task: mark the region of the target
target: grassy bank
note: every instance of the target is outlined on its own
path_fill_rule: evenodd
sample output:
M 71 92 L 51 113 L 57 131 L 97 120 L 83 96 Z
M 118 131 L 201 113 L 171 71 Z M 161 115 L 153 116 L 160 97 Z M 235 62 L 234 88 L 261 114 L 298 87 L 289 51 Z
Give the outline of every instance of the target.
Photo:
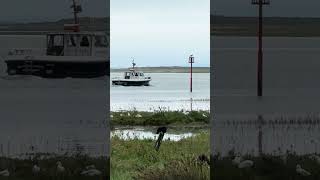
M 1 157 L 0 160 L 0 171 L 7 169 L 10 173 L 9 177 L 0 177 L 0 179 L 21 180 L 84 180 L 101 180 L 109 178 L 109 159 L 105 157 L 96 158 L 80 155 L 82 156 L 51 156 L 47 158 L 42 158 L 41 159 L 42 155 L 38 154 L 38 155 L 32 158 L 28 159 L 20 159 Z M 94 165 L 97 170 L 101 171 L 102 175 L 93 176 L 89 176 L 81 175 L 81 171 L 82 173 L 88 165 Z M 57 162 L 60 161 L 65 169 L 65 172 L 57 172 Z M 40 168 L 40 172 L 36 173 L 32 172 L 33 167 L 36 163 Z
M 209 167 L 208 165 L 197 160 L 198 155 L 203 154 L 208 156 L 210 152 L 209 141 L 209 131 L 190 138 L 184 139 L 178 142 L 166 141 L 162 143 L 159 152 L 154 149 L 154 142 L 151 140 L 130 140 L 126 141 L 114 136 L 111 141 L 112 150 L 111 153 L 111 180 L 129 180 L 133 179 L 146 180 L 166 180 L 173 179 L 180 180 L 178 179 L 189 180 L 205 180 L 209 179 Z
M 172 125 L 184 125 L 201 124 L 205 125 L 209 124 L 210 119 L 209 118 L 209 111 L 194 111 L 188 112 L 182 111 L 160 111 L 162 110 L 151 112 L 144 112 L 132 110 L 134 111 L 131 111 L 111 112 L 111 125 L 114 126 L 149 126 Z
M 320 161 L 313 158 L 309 155 L 305 155 L 301 156 L 294 154 L 287 154 L 282 156 L 263 155 L 259 157 L 245 156 L 244 155 L 243 159 L 252 160 L 254 163 L 252 167 L 240 169 L 236 165 L 232 164 L 233 156 L 223 158 L 219 158 L 218 156 L 213 157 L 214 161 L 214 168 L 210 170 L 214 179 L 225 180 L 231 180 L 235 179 L 240 180 L 305 180 L 320 180 Z M 296 166 L 298 163 L 301 167 L 312 174 L 309 176 L 304 176 L 296 172 Z

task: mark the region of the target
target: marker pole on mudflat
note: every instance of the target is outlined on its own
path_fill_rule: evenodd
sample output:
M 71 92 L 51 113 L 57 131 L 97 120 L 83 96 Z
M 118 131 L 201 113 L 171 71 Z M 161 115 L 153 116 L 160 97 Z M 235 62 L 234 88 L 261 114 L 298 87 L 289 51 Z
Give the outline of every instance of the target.
M 258 5 L 259 7 L 259 14 L 258 37 L 258 54 L 257 73 L 257 94 L 259 97 L 263 95 L 263 58 L 262 45 L 263 27 L 263 5 L 268 5 L 270 4 L 270 0 L 252 0 L 252 4 L 254 5 Z
M 193 55 L 191 55 L 189 56 L 190 70 L 190 92 L 192 92 L 192 82 L 193 84 L 192 79 L 192 68 L 193 70 L 192 64 L 194 63 L 194 59 Z

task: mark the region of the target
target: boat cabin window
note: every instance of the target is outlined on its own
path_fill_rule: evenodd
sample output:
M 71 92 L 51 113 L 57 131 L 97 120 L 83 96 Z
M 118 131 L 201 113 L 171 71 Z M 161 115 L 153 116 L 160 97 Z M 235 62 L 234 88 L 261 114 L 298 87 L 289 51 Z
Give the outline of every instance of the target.
M 126 72 L 125 75 L 125 79 L 130 79 L 130 75 L 131 73 L 130 72 Z
M 69 35 L 67 39 L 67 43 L 68 47 L 76 47 L 77 45 L 77 39 L 78 39 L 76 35 Z
M 47 55 L 52 55 L 61 56 L 63 55 L 64 43 L 64 39 L 63 35 L 48 35 L 47 40 L 48 38 L 47 47 Z
M 144 76 L 144 74 L 142 73 L 140 73 L 140 76 Z
M 107 38 L 104 36 L 95 36 L 95 47 L 107 47 Z
M 90 46 L 90 42 L 89 37 L 85 35 L 86 36 L 82 36 L 80 44 L 81 47 L 89 47 Z

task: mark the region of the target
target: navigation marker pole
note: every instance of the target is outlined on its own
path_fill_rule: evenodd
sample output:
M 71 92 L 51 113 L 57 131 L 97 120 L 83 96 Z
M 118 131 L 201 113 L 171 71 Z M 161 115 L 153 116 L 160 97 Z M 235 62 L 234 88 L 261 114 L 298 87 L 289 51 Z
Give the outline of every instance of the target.
M 263 77 L 262 79 L 263 72 L 262 74 L 263 68 L 263 59 L 262 44 L 263 26 L 263 5 L 268 5 L 270 4 L 270 0 L 252 0 L 252 4 L 254 5 L 258 5 L 259 7 L 259 16 L 258 35 L 258 55 L 257 74 L 257 94 L 260 98 L 262 96 L 263 92 L 262 85 L 263 87 Z
M 192 94 L 192 68 L 193 70 L 192 64 L 194 63 L 194 59 L 193 55 L 191 55 L 189 56 L 190 70 L 190 91 Z

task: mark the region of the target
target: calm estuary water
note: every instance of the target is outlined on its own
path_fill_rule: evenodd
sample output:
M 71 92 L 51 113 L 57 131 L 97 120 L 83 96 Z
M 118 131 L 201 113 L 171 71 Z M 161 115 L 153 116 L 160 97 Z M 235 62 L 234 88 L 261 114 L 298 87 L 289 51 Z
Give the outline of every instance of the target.
M 320 138 L 319 128 L 318 124 L 309 124 L 302 121 L 299 123 L 267 123 L 259 126 L 258 117 L 260 114 L 266 122 L 275 119 L 295 119 L 299 118 L 303 119 L 311 115 L 317 118 L 320 111 L 319 107 L 320 103 L 320 63 L 319 59 L 320 55 L 320 38 L 303 38 L 269 37 L 264 38 L 264 69 L 263 73 L 264 89 L 264 95 L 261 99 L 256 96 L 257 41 L 255 37 L 214 37 L 212 40 L 213 47 L 211 47 L 211 63 L 214 69 L 214 73 L 211 79 L 213 98 L 212 104 L 213 109 L 212 130 L 212 148 L 215 153 L 219 152 L 225 154 L 231 150 L 245 154 L 258 154 L 259 131 L 261 135 L 262 151 L 266 153 L 283 153 L 287 151 L 293 151 L 300 154 L 320 152 L 318 147 Z M 255 123 L 245 123 L 250 121 Z
M 188 74 L 149 74 L 153 79 L 150 87 L 129 87 L 111 86 L 111 110 L 115 111 L 128 109 L 149 110 L 165 107 L 171 109 L 183 109 L 188 110 L 192 107 L 189 99 L 193 98 L 193 109 L 208 109 L 212 107 L 213 118 L 212 149 L 216 152 L 226 152 L 233 149 L 242 153 L 257 152 L 258 132 L 262 131 L 262 146 L 265 152 L 272 153 L 289 150 L 295 151 L 301 154 L 319 151 L 318 144 L 320 137 L 318 125 L 302 124 L 287 124 L 283 125 L 275 124 L 263 125 L 260 129 L 257 124 L 226 124 L 225 121 L 236 121 L 257 120 L 257 115 L 262 115 L 266 121 L 273 117 L 303 117 L 307 115 L 319 113 L 320 91 L 320 38 L 288 38 L 280 37 L 264 39 L 264 98 L 256 98 L 256 39 L 249 37 L 216 37 L 213 41 L 211 63 L 214 69 L 213 76 L 210 81 L 209 74 L 195 74 L 194 91 L 192 95 L 188 92 Z M 105 79 L 79 80 L 72 79 L 56 80 L 49 80 L 32 77 L 7 77 L 4 72 L 5 68 L 4 62 L 0 60 L 1 116 L 0 122 L 7 126 L 1 126 L 0 153 L 12 156 L 23 152 L 38 151 L 57 152 L 74 151 L 78 149 L 95 154 L 107 151 L 105 140 L 109 138 L 105 130 L 104 120 L 106 99 L 101 99 L 107 90 L 104 83 Z M 17 47 L 40 48 L 45 42 L 45 38 L 40 36 L 0 36 L 0 57 L 4 57 L 9 49 Z M 210 84 L 215 88 L 211 90 L 213 97 L 210 106 L 209 102 L 210 92 Z M 112 73 L 111 78 L 119 75 Z M 36 43 L 31 43 L 30 38 Z M 26 119 L 25 117 L 35 117 Z
M 210 73 L 194 73 L 193 78 L 193 92 L 189 93 L 190 74 L 186 73 L 146 73 L 148 77 L 149 75 L 152 79 L 150 86 L 132 87 L 117 86 L 113 85 L 111 87 L 111 111 L 127 110 L 131 110 L 135 109 L 145 111 L 159 110 L 159 108 L 167 110 L 184 110 L 188 111 L 193 110 L 210 110 Z M 121 77 L 123 73 L 112 73 L 110 78 Z
M 0 122 L 2 125 L 0 128 L 0 156 L 5 156 L 16 157 L 24 153 L 45 152 L 63 154 L 67 152 L 69 154 L 82 152 L 94 156 L 106 156 L 108 152 L 108 144 L 109 134 L 107 133 L 106 112 L 108 99 L 104 98 L 108 89 L 106 87 L 106 78 L 90 79 L 43 79 L 38 77 L 28 76 L 7 76 L 5 72 L 6 68 L 4 62 L 0 59 L 0 87 L 1 91 L 0 96 Z M 41 48 L 45 42 L 44 36 L 0 36 L 0 57 L 4 57 L 11 48 Z

